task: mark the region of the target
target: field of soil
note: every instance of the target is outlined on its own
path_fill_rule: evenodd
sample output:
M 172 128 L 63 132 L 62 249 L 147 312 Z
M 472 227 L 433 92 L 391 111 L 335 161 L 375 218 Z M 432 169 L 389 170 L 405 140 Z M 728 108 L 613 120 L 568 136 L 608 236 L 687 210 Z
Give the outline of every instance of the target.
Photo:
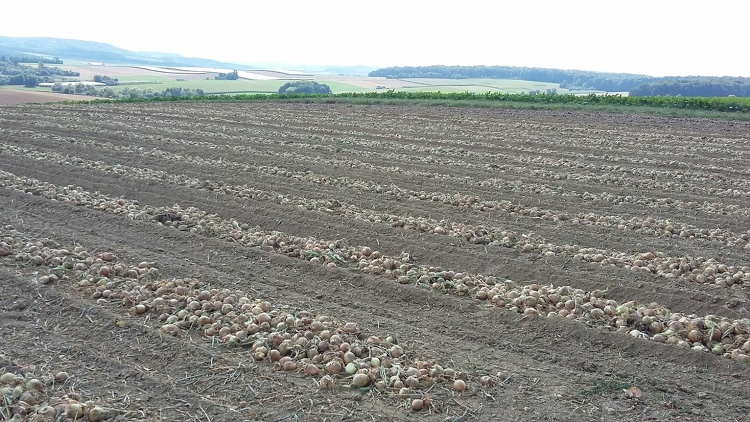
M 143 68 L 135 66 L 107 66 L 89 65 L 67 66 L 59 66 L 63 69 L 79 73 L 82 80 L 93 80 L 94 76 L 99 75 L 105 75 L 112 78 L 117 78 L 127 76 L 143 76 L 145 80 L 153 76 L 187 80 L 203 80 L 207 77 L 213 78 L 217 73 L 180 72 L 175 70 L 161 72 L 151 69 L 158 69 L 158 67 L 148 68 Z
M 633 421 L 650 420 L 721 421 L 750 420 L 750 123 L 571 111 L 483 109 L 413 106 L 210 102 L 184 103 L 1 106 L 0 111 L 0 389 L 0 420 L 295 421 Z
M 76 97 L 71 95 L 54 92 L 43 92 L 20 89 L 0 88 L 0 105 L 13 105 L 31 103 L 45 103 L 80 100 L 80 97 Z M 97 98 L 89 98 L 93 100 Z

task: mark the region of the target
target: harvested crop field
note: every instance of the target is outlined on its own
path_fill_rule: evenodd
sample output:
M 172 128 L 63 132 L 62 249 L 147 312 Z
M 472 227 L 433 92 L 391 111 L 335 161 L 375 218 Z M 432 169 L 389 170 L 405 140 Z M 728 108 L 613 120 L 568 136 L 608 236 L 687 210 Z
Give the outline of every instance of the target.
M 70 420 L 322 421 L 407 420 L 456 421 L 747 420 L 750 416 L 750 308 L 747 291 L 750 287 L 750 123 L 567 111 L 483 109 L 418 106 L 275 103 L 185 103 L 0 106 L 0 339 L 0 383 L 5 400 L 0 419 Z
M 68 101 L 75 101 L 77 98 L 71 95 L 54 92 L 46 92 L 18 89 L 0 88 L 0 106 L 5 105 L 14 105 L 28 103 L 44 103 Z

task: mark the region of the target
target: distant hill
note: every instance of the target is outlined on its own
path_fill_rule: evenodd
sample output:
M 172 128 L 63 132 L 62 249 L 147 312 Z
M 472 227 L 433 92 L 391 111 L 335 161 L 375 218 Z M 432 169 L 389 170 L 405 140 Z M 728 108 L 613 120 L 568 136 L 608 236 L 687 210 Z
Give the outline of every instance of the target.
M 359 65 L 354 66 L 335 66 L 325 67 L 323 72 L 335 75 L 360 76 L 367 76 L 369 72 L 377 69 L 369 66 Z
M 234 63 L 227 63 L 214 60 L 198 58 L 191 58 L 169 53 L 147 52 L 136 52 L 116 47 L 109 44 L 89 41 L 43 37 L 14 37 L 0 36 L 0 54 L 9 55 L 37 55 L 49 57 L 58 57 L 64 60 L 76 60 L 117 64 L 135 64 L 165 66 L 195 66 L 200 67 L 243 68 L 248 66 Z

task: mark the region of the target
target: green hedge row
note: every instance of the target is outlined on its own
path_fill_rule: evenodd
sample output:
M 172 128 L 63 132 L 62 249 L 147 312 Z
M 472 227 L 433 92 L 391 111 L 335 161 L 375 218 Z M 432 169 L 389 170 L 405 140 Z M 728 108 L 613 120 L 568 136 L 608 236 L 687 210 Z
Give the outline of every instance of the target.
M 513 94 L 492 92 L 484 93 L 477 93 L 405 92 L 389 90 L 382 92 L 350 93 L 332 94 L 280 94 L 276 95 L 258 94 L 220 95 L 186 98 L 172 97 L 142 99 L 144 98 L 116 100 L 118 102 L 169 101 L 225 101 L 229 100 L 238 101 L 300 99 L 326 99 L 351 98 L 417 100 L 470 101 L 505 102 L 540 104 L 563 104 L 629 106 L 713 111 L 739 113 L 750 113 L 750 98 L 726 97 L 632 97 L 616 95 L 603 95 L 591 94 L 587 95 L 557 94 Z

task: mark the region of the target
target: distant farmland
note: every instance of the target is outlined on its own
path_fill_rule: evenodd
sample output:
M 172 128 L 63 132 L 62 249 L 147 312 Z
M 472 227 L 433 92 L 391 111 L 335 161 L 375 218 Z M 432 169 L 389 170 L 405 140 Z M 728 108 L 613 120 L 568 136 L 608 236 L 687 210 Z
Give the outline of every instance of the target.
M 25 89 L 16 89 L 0 88 L 0 105 L 9 105 L 29 103 L 42 103 L 59 102 L 74 99 L 73 96 L 59 93 Z
M 239 70 L 240 80 L 217 80 L 218 73 L 229 73 L 232 69 L 141 66 L 108 66 L 77 64 L 60 67 L 80 73 L 80 82 L 91 81 L 96 74 L 118 79 L 120 85 L 111 87 L 115 92 L 134 88 L 156 92 L 161 92 L 169 88 L 180 88 L 194 90 L 201 89 L 207 94 L 268 93 L 276 93 L 283 84 L 292 80 L 312 80 L 329 85 L 334 93 L 357 92 L 374 92 L 392 89 L 397 91 L 416 92 L 436 91 L 447 92 L 471 92 L 476 93 L 495 92 L 518 93 L 536 90 L 543 92 L 553 89 L 560 93 L 587 93 L 592 91 L 572 91 L 559 88 L 557 84 L 522 80 L 480 79 L 388 79 L 376 77 L 302 73 L 293 71 L 259 70 Z
M 417 86 L 406 86 L 398 90 L 411 91 L 473 92 L 485 93 L 483 92 L 501 92 L 516 93 L 527 92 L 533 90 L 538 90 L 544 92 L 548 89 L 553 89 L 560 93 L 589 92 L 591 91 L 573 91 L 566 89 L 561 89 L 558 84 L 543 82 L 521 80 L 501 79 L 455 79 L 421 78 L 414 78 L 410 79 L 399 79 L 403 82 Z

